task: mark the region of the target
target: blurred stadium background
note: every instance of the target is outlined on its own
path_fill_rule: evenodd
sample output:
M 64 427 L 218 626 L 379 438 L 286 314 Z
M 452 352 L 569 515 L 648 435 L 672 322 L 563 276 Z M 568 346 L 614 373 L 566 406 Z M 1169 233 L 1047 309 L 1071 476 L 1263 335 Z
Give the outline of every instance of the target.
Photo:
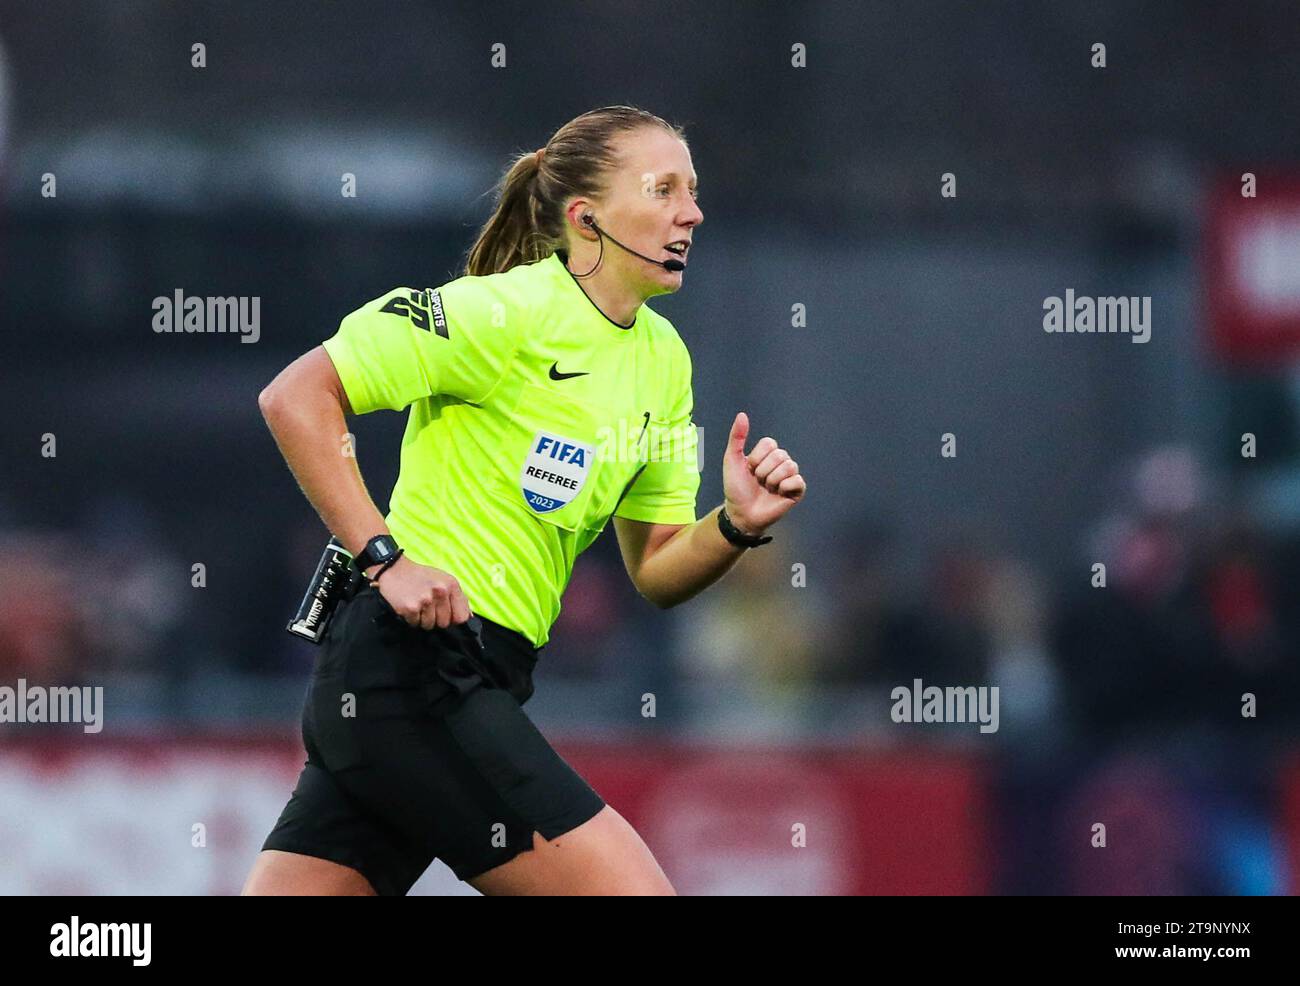
M 103 685 L 104 729 L 0 723 L 0 893 L 236 893 L 302 762 L 297 720 L 313 649 L 283 632 L 327 535 L 282 462 L 255 404 L 260 387 L 361 303 L 398 284 L 438 284 L 455 275 L 505 163 L 587 108 L 630 101 L 688 127 L 705 216 L 684 291 L 653 301 L 691 346 L 706 460 L 699 511 L 719 502 L 722 441 L 737 409 L 795 453 L 810 484 L 809 499 L 717 588 L 666 614 L 639 600 L 623 572 L 612 527 L 579 562 L 527 709 L 555 744 L 640 830 L 682 893 L 1287 893 L 1296 891 L 1300 830 L 1300 420 L 1300 150 L 1299 21 L 1284 3 L 903 4 L 277 4 L 268 9 L 208 4 L 0 0 L 0 307 L 5 345 L 5 477 L 0 496 L 0 683 Z M 913 682 L 1000 687 L 1000 729 L 893 723 L 889 690 Z M 1045 334 L 1042 300 L 1065 293 L 1152 297 L 1152 339 Z M 151 299 L 174 293 L 261 298 L 261 339 L 153 333 Z M 403 418 L 381 413 L 353 419 L 362 470 L 381 510 L 394 477 Z M 470 893 L 436 863 L 416 890 Z M 957 434 L 958 457 L 939 457 L 944 432 Z M 792 824 L 807 825 L 807 849 L 790 848 Z M 339 196 L 342 173 L 357 175 L 357 198 Z M 1093 563 L 1107 564 L 1108 588 L 1090 586 Z M 942 173 L 957 176 L 957 198 L 939 196 Z M 657 695 L 657 718 L 641 718 L 643 693 Z M 1241 197 L 1244 172 L 1258 176 L 1258 196 Z M 1091 847 L 1094 823 L 1107 824 L 1107 848 Z M 1093 44 L 1107 45 L 1107 68 L 1091 67 Z M 1258 717 L 1241 715 L 1244 692 L 1257 695 Z M 807 68 L 791 66 L 793 44 L 807 45 Z

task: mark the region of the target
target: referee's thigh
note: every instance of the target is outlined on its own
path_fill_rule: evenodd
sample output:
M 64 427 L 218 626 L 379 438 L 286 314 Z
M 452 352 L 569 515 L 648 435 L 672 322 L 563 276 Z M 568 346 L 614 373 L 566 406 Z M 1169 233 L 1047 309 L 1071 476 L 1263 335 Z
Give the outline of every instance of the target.
M 280 850 L 261 850 L 241 892 L 241 896 L 375 896 L 376 892 L 366 878 L 355 869 L 321 858 Z
M 465 881 L 485 895 L 675 895 L 675 891 L 647 846 L 630 824 L 613 808 L 607 805 L 588 821 L 549 841 L 533 832 L 533 849 L 519 854 L 507 862 Z

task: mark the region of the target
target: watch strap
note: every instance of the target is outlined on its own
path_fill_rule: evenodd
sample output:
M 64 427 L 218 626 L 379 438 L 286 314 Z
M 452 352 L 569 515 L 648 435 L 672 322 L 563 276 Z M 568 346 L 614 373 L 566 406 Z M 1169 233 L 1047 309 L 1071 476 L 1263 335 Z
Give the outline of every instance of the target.
M 756 535 L 743 533 L 736 527 L 727 514 L 724 507 L 718 512 L 718 520 L 719 528 L 724 538 L 734 545 L 747 548 L 756 547 L 772 541 L 772 535 Z

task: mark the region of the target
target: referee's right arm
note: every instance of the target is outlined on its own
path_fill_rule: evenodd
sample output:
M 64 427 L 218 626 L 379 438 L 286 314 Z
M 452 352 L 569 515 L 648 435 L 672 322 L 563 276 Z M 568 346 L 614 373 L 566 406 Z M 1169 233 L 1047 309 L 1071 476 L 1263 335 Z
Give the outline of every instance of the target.
M 259 395 L 258 405 L 291 472 L 325 524 L 354 555 L 362 550 L 370 538 L 390 531 L 365 487 L 355 456 L 342 454 L 347 428 L 344 415 L 351 413 L 347 396 L 332 361 L 323 346 L 317 346 L 288 365 Z
M 285 368 L 259 395 L 258 405 L 293 475 L 327 527 L 355 556 L 374 535 L 392 533 L 366 488 L 354 455 L 345 455 L 346 415 L 353 411 L 334 363 L 324 346 L 316 346 Z M 454 574 L 416 563 L 404 555 L 379 580 L 379 592 L 398 615 L 412 625 L 429 629 L 467 621 L 473 613 Z M 374 576 L 380 565 L 366 569 L 366 576 Z

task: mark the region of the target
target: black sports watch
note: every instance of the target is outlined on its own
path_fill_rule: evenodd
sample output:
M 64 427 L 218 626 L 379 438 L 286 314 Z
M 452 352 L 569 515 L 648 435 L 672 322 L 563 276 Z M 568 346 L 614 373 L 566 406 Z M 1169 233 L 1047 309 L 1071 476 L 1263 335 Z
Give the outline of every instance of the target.
M 725 539 L 736 546 L 750 548 L 765 544 L 773 540 L 772 536 L 763 536 L 743 533 L 734 525 L 725 510 L 725 506 L 719 511 L 718 518 L 719 528 Z
M 355 556 L 354 563 L 362 572 L 375 565 L 383 564 L 395 558 L 401 550 L 393 537 L 388 534 L 380 534 L 370 539 L 362 551 Z

